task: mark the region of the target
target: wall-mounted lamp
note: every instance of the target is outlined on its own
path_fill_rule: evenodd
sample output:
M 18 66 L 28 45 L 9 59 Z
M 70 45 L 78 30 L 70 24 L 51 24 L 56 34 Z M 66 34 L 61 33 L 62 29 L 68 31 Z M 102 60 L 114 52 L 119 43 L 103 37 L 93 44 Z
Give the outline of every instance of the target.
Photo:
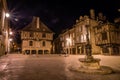
M 6 17 L 10 17 L 10 14 L 8 13 L 5 14 Z

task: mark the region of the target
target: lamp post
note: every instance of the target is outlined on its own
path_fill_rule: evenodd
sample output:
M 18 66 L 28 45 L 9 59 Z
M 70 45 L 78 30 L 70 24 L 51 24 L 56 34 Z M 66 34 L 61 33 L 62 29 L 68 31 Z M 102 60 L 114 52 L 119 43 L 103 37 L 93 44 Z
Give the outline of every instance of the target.
M 5 15 L 7 18 L 11 16 L 9 15 L 11 14 L 7 13 Z

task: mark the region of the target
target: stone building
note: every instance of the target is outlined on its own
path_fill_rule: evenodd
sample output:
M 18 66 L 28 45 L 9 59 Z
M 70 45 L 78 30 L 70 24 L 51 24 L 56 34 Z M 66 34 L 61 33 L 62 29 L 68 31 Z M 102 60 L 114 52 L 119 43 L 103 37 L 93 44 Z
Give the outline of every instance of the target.
M 8 42 L 8 34 L 9 30 L 8 32 L 9 29 L 8 24 L 8 20 L 6 16 L 6 14 L 8 11 L 7 7 L 7 3 L 6 0 L 0 0 L 0 55 L 3 55 L 5 52 L 6 51 L 7 53 L 8 49 L 8 45 L 9 47 Z
M 33 17 L 33 18 L 32 22 L 22 29 L 21 32 L 22 47 L 22 52 L 25 52 L 27 54 L 49 54 L 53 52 L 51 52 L 52 50 L 53 33 L 54 34 L 43 22 L 40 22 L 42 21 L 38 18 L 40 17 Z
M 75 29 L 73 28 L 69 29 L 66 30 L 66 31 L 61 34 L 60 34 L 59 38 L 60 37 L 61 46 L 62 48 L 61 49 L 62 53 L 75 54 L 76 54 L 75 43 Z
M 101 52 L 102 54 L 111 55 L 116 55 L 120 54 L 120 25 L 113 23 L 115 24 L 111 23 L 106 23 L 108 24 L 99 24 L 99 25 L 95 27 L 95 41 L 96 45 L 100 47 L 101 48 Z
M 82 16 L 84 17 L 80 16 L 79 20 L 76 21 L 75 27 L 76 31 L 75 29 L 76 33 L 75 31 L 76 35 L 76 39 L 75 42 L 77 53 L 81 54 L 85 54 L 86 52 L 85 53 L 86 49 L 85 51 L 85 46 L 87 43 L 87 30 L 89 34 L 89 35 L 88 39 L 89 37 L 89 41 L 92 47 L 92 53 L 95 54 L 99 54 L 100 48 L 99 47 L 95 45 L 95 40 L 94 29 L 93 28 L 98 25 L 98 22 L 96 20 L 92 19 L 87 16 Z
M 87 33 L 87 29 L 86 29 L 88 26 L 89 37 L 91 46 L 93 47 L 92 49 L 92 53 L 95 54 L 99 54 L 100 48 L 97 46 L 95 44 L 94 31 L 93 29 L 96 25 L 97 27 L 97 21 L 94 20 L 89 18 L 88 16 L 80 16 L 79 20 L 76 20 L 76 24 L 74 24 L 72 28 L 67 30 L 59 36 L 62 43 L 62 47 L 65 52 L 69 54 L 85 54 L 85 45 L 87 44 L 86 40 L 87 41 L 86 37 Z
M 59 37 L 57 37 L 53 42 L 53 52 L 54 54 L 58 54 L 62 53 L 62 48 L 63 50 L 62 46 L 62 42 L 61 42 Z M 56 44 L 57 44 L 57 45 L 56 46 Z
M 120 35 L 120 25 L 118 24 L 108 24 L 110 23 L 106 20 L 106 16 L 105 16 L 101 13 L 97 14 L 99 15 L 95 17 L 95 13 L 93 9 L 91 9 L 90 12 L 90 17 L 85 15 L 86 16 L 80 16 L 78 20 L 76 20 L 76 22 L 72 27 L 71 29 L 67 29 L 58 36 L 57 41 L 58 39 L 60 44 L 61 42 L 61 45 L 56 45 L 56 49 L 58 47 L 57 51 L 58 50 L 61 49 L 61 52 L 63 52 L 63 51 L 69 54 L 84 54 L 86 53 L 85 46 L 87 43 L 87 32 L 90 34 L 88 36 L 89 40 L 90 45 L 91 43 L 92 49 L 92 54 L 111 54 L 109 55 L 115 54 L 119 54 L 120 50 L 119 51 L 120 47 L 119 37 Z M 100 25 L 101 24 L 103 25 Z

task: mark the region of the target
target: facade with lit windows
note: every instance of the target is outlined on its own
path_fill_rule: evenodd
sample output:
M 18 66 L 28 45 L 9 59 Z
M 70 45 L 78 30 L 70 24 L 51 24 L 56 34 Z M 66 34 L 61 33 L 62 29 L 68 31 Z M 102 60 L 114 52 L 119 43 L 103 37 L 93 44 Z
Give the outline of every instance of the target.
M 53 34 L 54 34 L 44 23 L 40 21 L 38 17 L 33 17 L 33 19 L 31 23 L 27 26 L 21 30 L 21 34 L 22 46 L 22 52 L 28 54 L 49 54 L 53 52 L 51 52 L 52 50 Z
M 82 18 L 82 16 L 78 19 L 80 20 L 76 20 L 76 23 L 71 29 L 67 30 L 61 34 L 59 35 L 61 36 L 59 36 L 62 43 L 60 44 L 62 44 L 62 48 L 66 53 L 71 54 L 85 54 L 86 50 L 85 49 L 85 45 L 87 44 L 86 40 L 87 42 L 86 38 L 87 39 L 86 37 L 87 33 L 87 29 L 86 29 L 88 26 L 89 37 L 91 46 L 93 47 L 92 49 L 92 53 L 95 54 L 99 54 L 100 49 L 99 47 L 95 45 L 94 30 L 93 31 L 94 26 L 97 26 L 97 21 L 91 19 L 87 16 L 83 16 Z
M 101 49 L 101 53 L 105 55 L 116 55 L 120 54 L 120 25 L 113 23 L 115 24 L 111 23 L 106 23 L 108 24 L 100 24 L 96 27 L 95 28 L 95 41 L 96 45 L 100 47 Z
M 71 29 L 67 29 L 58 36 L 57 41 L 58 39 L 60 44 L 61 42 L 61 45 L 55 45 L 56 47 L 60 47 L 61 51 L 62 52 L 58 51 L 61 53 L 63 53 L 63 51 L 68 54 L 86 54 L 86 50 L 85 46 L 87 43 L 87 32 L 89 33 L 88 36 L 89 40 L 89 44 L 90 44 L 92 48 L 91 51 L 92 49 L 92 54 L 105 54 L 109 55 L 120 54 L 120 24 L 116 23 L 111 24 L 111 23 L 107 21 L 106 16 L 105 16 L 101 13 L 97 14 L 99 15 L 95 17 L 95 14 L 93 9 L 91 9 L 90 12 L 90 17 L 85 15 L 86 16 L 80 16 L 78 20 L 76 20 L 76 22 L 72 27 Z
M 76 51 L 75 46 L 76 48 L 75 43 L 75 29 L 73 28 L 68 30 L 67 30 L 62 34 L 58 37 L 60 37 L 61 45 L 61 49 L 62 53 L 72 54 L 76 54 Z

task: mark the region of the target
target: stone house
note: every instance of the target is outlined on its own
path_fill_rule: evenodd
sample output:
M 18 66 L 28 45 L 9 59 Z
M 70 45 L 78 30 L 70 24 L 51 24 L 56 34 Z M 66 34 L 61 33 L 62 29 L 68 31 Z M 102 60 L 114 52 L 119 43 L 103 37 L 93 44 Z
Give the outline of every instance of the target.
M 21 32 L 22 47 L 22 52 L 26 53 L 27 54 L 51 54 L 52 52 L 52 48 L 53 44 L 52 46 L 54 32 L 53 32 L 41 21 L 39 17 L 33 17 L 33 18 L 32 22 L 22 29 Z

